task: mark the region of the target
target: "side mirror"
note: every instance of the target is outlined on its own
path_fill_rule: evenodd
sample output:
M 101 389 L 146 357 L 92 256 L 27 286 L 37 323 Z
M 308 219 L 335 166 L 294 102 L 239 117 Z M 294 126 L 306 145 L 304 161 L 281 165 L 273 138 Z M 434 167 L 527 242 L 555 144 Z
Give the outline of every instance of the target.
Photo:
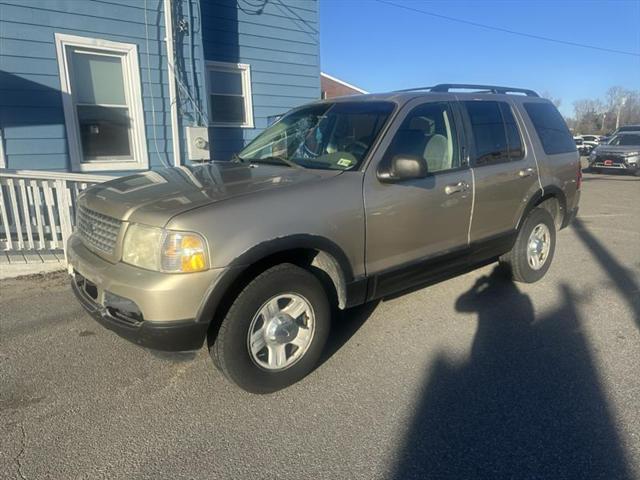
M 386 183 L 390 183 L 413 179 L 417 179 L 426 177 L 428 172 L 428 167 L 425 159 L 417 156 L 397 155 L 392 158 L 390 165 L 378 167 L 377 176 L 380 182 Z

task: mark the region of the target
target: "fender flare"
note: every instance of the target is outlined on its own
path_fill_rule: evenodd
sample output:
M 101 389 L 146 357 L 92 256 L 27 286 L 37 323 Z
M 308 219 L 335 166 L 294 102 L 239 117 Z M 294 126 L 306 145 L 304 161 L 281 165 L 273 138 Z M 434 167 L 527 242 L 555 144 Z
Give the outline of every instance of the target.
M 351 265 L 344 251 L 334 242 L 324 237 L 305 234 L 299 234 L 274 239 L 263 242 L 255 246 L 238 256 L 229 266 L 225 268 L 219 279 L 210 286 L 200 307 L 197 316 L 197 322 L 211 322 L 219 308 L 228 294 L 251 266 L 271 256 L 297 249 L 315 250 L 326 253 L 335 260 L 340 271 L 345 288 L 354 279 Z
M 566 197 L 563 191 L 558 186 L 545 186 L 544 189 L 537 190 L 535 194 L 531 197 L 521 215 L 515 230 L 519 230 L 522 224 L 531 211 L 544 201 L 551 198 L 555 198 L 560 203 L 560 210 L 563 215 L 566 215 Z

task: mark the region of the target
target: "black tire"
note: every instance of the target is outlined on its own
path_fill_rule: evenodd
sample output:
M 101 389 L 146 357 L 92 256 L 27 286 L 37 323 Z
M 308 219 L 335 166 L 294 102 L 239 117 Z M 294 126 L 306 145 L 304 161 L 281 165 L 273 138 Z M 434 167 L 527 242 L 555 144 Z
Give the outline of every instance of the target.
M 331 310 L 326 292 L 320 281 L 310 272 L 292 264 L 282 264 L 271 268 L 260 274 L 245 287 L 233 302 L 222 322 L 215 340 L 210 344 L 209 351 L 214 362 L 227 378 L 245 390 L 254 393 L 265 394 L 279 390 L 299 381 L 313 370 L 320 358 L 330 330 Z M 295 293 L 307 299 L 313 310 L 315 321 L 315 331 L 306 352 L 292 365 L 283 370 L 271 371 L 262 368 L 252 359 L 247 343 L 248 332 L 253 318 L 268 300 L 282 293 Z
M 512 250 L 500 258 L 500 262 L 507 270 L 511 275 L 512 279 L 519 282 L 528 283 L 533 283 L 541 279 L 547 272 L 552 262 L 555 250 L 556 240 L 556 232 L 554 220 L 552 216 L 546 209 L 540 208 L 534 208 L 527 217 L 518 232 L 517 238 Z M 541 224 L 545 225 L 549 229 L 550 245 L 549 251 L 542 265 L 539 269 L 535 269 L 529 264 L 527 254 L 529 239 L 534 229 Z

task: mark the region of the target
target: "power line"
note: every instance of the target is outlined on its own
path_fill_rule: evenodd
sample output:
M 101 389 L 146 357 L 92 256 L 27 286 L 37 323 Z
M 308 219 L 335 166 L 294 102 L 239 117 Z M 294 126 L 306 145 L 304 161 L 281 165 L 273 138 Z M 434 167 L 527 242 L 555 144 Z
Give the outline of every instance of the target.
M 556 39 L 548 37 L 516 31 L 508 29 L 457 18 L 439 14 L 419 9 L 405 5 L 398 4 L 387 0 L 373 0 L 379 3 L 441 19 L 473 26 L 486 29 L 534 39 L 588 49 L 639 57 L 640 53 L 631 52 L 620 50 L 601 47 L 574 42 Z

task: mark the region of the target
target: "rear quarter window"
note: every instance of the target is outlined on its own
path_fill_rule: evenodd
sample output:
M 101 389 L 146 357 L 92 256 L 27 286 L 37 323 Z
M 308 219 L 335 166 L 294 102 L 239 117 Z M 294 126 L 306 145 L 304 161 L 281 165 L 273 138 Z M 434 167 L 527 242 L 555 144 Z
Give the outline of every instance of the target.
M 547 155 L 576 152 L 576 145 L 562 116 L 554 106 L 548 103 L 524 103 L 523 105 L 533 124 L 544 150 Z

